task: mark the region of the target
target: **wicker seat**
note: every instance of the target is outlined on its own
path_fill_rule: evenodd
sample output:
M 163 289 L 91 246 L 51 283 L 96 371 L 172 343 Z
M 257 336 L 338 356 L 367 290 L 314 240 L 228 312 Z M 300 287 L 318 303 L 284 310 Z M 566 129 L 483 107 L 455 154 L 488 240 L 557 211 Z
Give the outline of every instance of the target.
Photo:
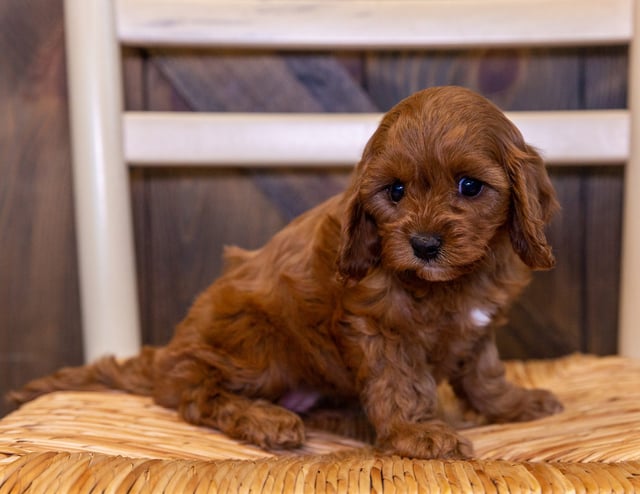
M 312 429 L 304 449 L 284 452 L 266 451 L 233 440 L 215 431 L 186 424 L 174 412 L 154 405 L 148 398 L 108 392 L 59 392 L 41 397 L 0 421 L 0 492 L 47 491 L 72 492 L 395 492 L 640 492 L 640 362 L 624 358 L 576 355 L 553 361 L 512 362 L 507 366 L 511 379 L 526 386 L 547 387 L 556 392 L 566 406 L 565 412 L 542 420 L 519 424 L 483 425 L 466 428 L 463 433 L 474 442 L 478 458 L 470 461 L 427 461 L 377 455 L 366 443 L 343 435 Z M 461 415 L 448 389 L 440 389 L 445 406 L 443 413 L 454 423 L 474 418 Z

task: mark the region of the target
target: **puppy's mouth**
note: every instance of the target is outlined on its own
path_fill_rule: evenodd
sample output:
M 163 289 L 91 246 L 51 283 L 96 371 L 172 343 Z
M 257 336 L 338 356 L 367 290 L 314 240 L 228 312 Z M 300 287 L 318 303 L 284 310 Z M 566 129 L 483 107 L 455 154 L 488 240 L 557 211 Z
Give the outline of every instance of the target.
M 416 275 L 423 280 L 433 282 L 437 282 L 450 281 L 460 276 L 460 275 L 467 270 L 461 270 L 453 267 L 440 265 L 434 261 L 421 261 L 415 270 Z
M 442 237 L 436 234 L 419 234 L 411 237 L 409 242 L 411 246 L 416 264 L 414 269 L 417 276 L 426 281 L 450 281 L 466 273 L 470 270 L 470 265 L 464 265 L 460 266 L 451 262 L 447 254 Z

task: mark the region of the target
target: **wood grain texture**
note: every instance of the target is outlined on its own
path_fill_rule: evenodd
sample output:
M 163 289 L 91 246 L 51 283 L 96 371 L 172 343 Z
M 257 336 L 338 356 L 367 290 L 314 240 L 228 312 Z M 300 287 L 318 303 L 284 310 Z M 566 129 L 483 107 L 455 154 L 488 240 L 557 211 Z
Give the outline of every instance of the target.
M 375 2 L 327 2 L 322 0 L 246 1 L 240 2 L 213 0 L 184 1 L 171 3 L 127 0 L 117 2 L 121 20 L 119 32 L 121 40 L 127 44 L 196 45 L 223 47 L 252 47 L 329 49 L 338 47 L 387 50 L 393 48 L 414 48 L 427 45 L 434 47 L 467 47 L 476 43 L 490 46 L 555 45 L 582 43 L 612 43 L 629 40 L 632 30 L 630 15 L 632 8 L 631 0 L 610 0 L 605 4 L 598 0 L 582 0 L 579 4 L 571 0 L 536 0 L 524 2 L 450 0 L 421 2 L 398 0 L 379 0 Z
M 398 100 L 423 87 L 440 84 L 462 84 L 481 92 L 506 109 L 533 110 L 622 107 L 620 77 L 610 78 L 597 66 L 613 67 L 625 60 L 616 48 L 585 55 L 584 50 L 570 49 L 418 53 L 414 52 L 368 53 L 356 64 L 353 55 L 341 59 L 326 53 L 304 57 L 297 55 L 154 50 L 148 60 L 145 95 L 155 94 L 152 109 L 183 109 L 227 111 L 363 111 L 386 110 Z M 550 171 L 564 209 L 548 230 L 559 265 L 553 272 L 538 274 L 512 312 L 510 325 L 498 336 L 505 357 L 555 356 L 578 350 L 610 354 L 616 338 L 598 327 L 615 322 L 617 298 L 616 256 L 595 259 L 596 232 L 603 227 L 609 233 L 610 250 L 619 249 L 619 235 L 614 234 L 619 220 L 611 220 L 609 206 L 615 207 L 617 189 L 621 183 L 616 170 L 559 168 Z M 180 221 L 187 197 L 208 207 L 227 210 L 228 225 L 213 221 L 205 227 L 219 231 L 218 242 L 255 246 L 269 238 L 269 228 L 263 229 L 256 244 L 233 231 L 242 231 L 255 214 L 278 218 L 273 224 L 274 229 L 343 187 L 347 176 L 321 172 L 259 170 L 224 173 L 225 190 L 250 186 L 260 207 L 246 217 L 235 211 L 223 194 L 216 192 L 218 171 L 191 171 L 211 183 L 183 194 L 168 208 L 165 203 L 184 178 L 177 172 L 164 172 L 163 195 L 146 193 L 144 201 L 152 201 L 143 208 L 153 210 L 155 201 L 163 211 L 153 229 L 145 232 L 158 254 L 141 280 L 152 300 L 168 300 L 171 290 L 160 271 L 174 270 L 169 277 L 191 276 L 184 273 L 210 273 L 212 278 L 202 277 L 200 283 L 191 282 L 178 293 L 195 293 L 220 271 L 220 260 L 208 253 L 220 252 L 196 239 L 189 245 L 195 258 L 205 258 L 208 268 L 198 270 L 176 256 L 165 257 L 172 248 L 162 245 L 160 231 L 171 230 L 170 221 Z M 182 297 L 183 308 L 168 309 L 174 302 L 147 307 L 150 334 L 170 335 L 167 311 L 173 324 L 188 306 L 189 296 Z M 602 76 L 612 85 L 603 97 Z M 593 213 L 592 207 L 603 212 L 599 216 Z M 161 284 L 150 281 L 157 276 Z M 289 96 L 283 100 L 281 90 Z
M 580 68 L 582 51 L 576 49 L 538 50 L 521 49 L 517 50 L 487 50 L 465 51 L 372 53 L 367 56 L 368 87 L 372 98 L 385 111 L 401 98 L 429 86 L 450 84 L 466 86 L 483 94 L 505 110 L 556 110 L 580 108 L 579 101 Z
M 622 167 L 607 170 L 597 169 L 586 170 L 583 176 L 585 205 L 585 243 L 584 284 L 585 289 L 584 348 L 604 354 L 614 354 L 617 350 L 618 307 L 620 278 L 623 185 L 624 171 Z M 614 108 L 627 106 L 628 78 L 626 47 L 610 47 L 590 50 L 584 66 L 585 74 L 584 103 L 587 108 Z
M 0 306 L 0 395 L 32 378 L 50 372 L 63 365 L 78 363 L 82 361 L 76 259 L 73 223 L 67 111 L 66 107 L 64 54 L 61 1 L 37 0 L 28 3 L 12 0 L 2 4 L 0 15 L 0 51 L 4 54 L 0 76 L 0 106 L 4 110 L 0 128 Z M 0 414 L 7 409 L 0 399 Z
M 584 214 L 584 262 L 582 271 L 584 291 L 583 348 L 588 351 L 594 351 L 604 354 L 614 354 L 617 350 L 617 341 L 618 305 L 620 278 L 620 250 L 623 185 L 623 168 L 613 169 L 594 169 L 584 170 L 583 193 L 585 209 Z

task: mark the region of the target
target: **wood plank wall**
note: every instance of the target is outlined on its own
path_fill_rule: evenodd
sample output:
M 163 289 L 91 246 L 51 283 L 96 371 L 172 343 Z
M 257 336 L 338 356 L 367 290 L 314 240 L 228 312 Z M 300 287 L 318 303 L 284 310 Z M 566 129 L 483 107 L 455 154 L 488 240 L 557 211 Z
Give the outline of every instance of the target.
M 75 242 L 74 237 L 64 55 L 64 37 L 62 17 L 62 2 L 58 0 L 6 0 L 0 3 L 0 159 L 0 395 L 30 378 L 46 373 L 63 364 L 79 364 L 82 360 Z M 0 412 L 7 409 L 0 399 Z
M 128 109 L 250 111 L 384 111 L 409 93 L 430 85 L 459 84 L 478 90 L 506 109 L 621 108 L 626 104 L 626 51 L 620 47 L 595 50 L 527 50 L 427 53 L 318 53 L 310 55 L 176 50 L 125 51 L 126 96 Z M 61 0 L 5 0 L 0 6 L 0 102 L 4 117 L 0 122 L 0 374 L 0 393 L 60 366 L 81 363 L 80 317 L 72 208 Z M 231 243 L 250 248 L 259 246 L 297 214 L 343 188 L 349 170 L 328 172 L 317 170 L 272 170 L 136 169 L 131 172 L 144 337 L 145 343 L 165 343 L 194 297 L 220 272 L 221 245 Z M 564 209 L 549 229 L 559 265 L 553 272 L 539 273 L 521 301 L 513 308 L 510 326 L 499 333 L 499 341 L 504 357 L 551 357 L 578 350 L 603 354 L 616 352 L 616 335 L 622 168 L 564 167 L 550 170 Z

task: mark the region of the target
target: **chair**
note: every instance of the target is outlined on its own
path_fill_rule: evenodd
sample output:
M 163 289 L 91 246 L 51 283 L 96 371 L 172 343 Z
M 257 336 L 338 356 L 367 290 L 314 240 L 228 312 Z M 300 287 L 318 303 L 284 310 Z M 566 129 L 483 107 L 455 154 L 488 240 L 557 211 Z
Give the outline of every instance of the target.
M 634 317 L 634 302 L 640 295 L 640 194 L 640 145 L 637 141 L 640 105 L 640 49 L 634 36 L 640 21 L 640 3 L 632 0 L 522 0 L 518 1 L 320 0 L 194 0 L 174 2 L 157 0 L 65 0 L 73 149 L 74 181 L 80 262 L 82 310 L 86 361 L 107 353 L 125 356 L 137 353 L 140 343 L 127 163 L 138 165 L 276 166 L 306 163 L 331 167 L 355 163 L 380 116 L 369 114 L 212 114 L 122 113 L 120 45 L 186 45 L 267 49 L 283 48 L 299 50 L 333 49 L 463 48 L 477 46 L 585 46 L 603 44 L 629 44 L 630 50 L 629 110 L 509 113 L 528 141 L 542 150 L 549 164 L 626 164 L 619 339 L 621 356 L 640 358 L 640 333 Z M 192 463 L 199 455 L 181 456 L 166 437 L 164 453 L 146 445 L 139 457 L 182 458 L 167 469 L 192 471 L 179 481 L 195 485 L 206 471 L 217 479 L 217 487 L 281 486 L 309 490 L 322 483 L 315 474 L 312 486 L 308 472 L 334 479 L 337 486 L 410 487 L 427 480 L 442 487 L 454 485 L 463 490 L 532 488 L 546 484 L 563 491 L 579 480 L 588 493 L 604 485 L 640 488 L 640 437 L 632 437 L 626 456 L 587 454 L 576 462 L 596 460 L 610 463 L 577 465 L 568 454 L 558 456 L 564 464 L 535 466 L 527 461 L 553 459 L 553 455 L 523 456 L 520 464 L 470 462 L 438 463 L 347 456 L 255 460 L 260 453 L 231 442 L 220 447 L 235 457 L 254 461 L 217 464 Z M 5 483 L 17 472 L 64 471 L 71 464 L 78 473 L 85 467 L 95 475 L 100 465 L 123 483 L 128 478 L 133 486 L 141 473 L 167 480 L 164 463 L 118 459 L 128 467 L 119 470 L 113 459 L 134 451 L 136 445 L 94 450 L 88 458 L 76 449 L 62 449 L 63 453 L 44 453 L 37 448 L 21 450 L 17 441 L 4 446 L 13 455 L 4 474 Z M 510 371 L 524 383 L 576 387 L 581 378 L 592 372 L 607 379 L 593 379 L 601 388 L 611 376 L 622 386 L 637 389 L 637 363 L 621 357 L 602 359 L 576 357 L 550 364 L 514 364 Z M 79 400 L 88 407 L 132 413 L 142 409 L 173 428 L 180 425 L 138 398 L 116 398 L 118 405 L 105 405 L 106 396 L 63 394 L 49 402 L 37 402 L 16 413 L 38 413 Z M 337 437 L 319 437 L 307 454 L 316 454 L 354 445 Z M 532 429 L 507 429 L 492 430 L 497 441 L 511 434 L 536 434 Z M 277 147 L 275 138 L 283 129 L 288 135 L 287 147 Z M 553 373 L 567 377 L 567 382 L 553 381 Z M 144 412 L 134 423 L 146 425 Z M 2 487 L 3 464 L 0 455 L 0 491 Z M 606 438 L 589 444 L 598 449 Z M 598 390 L 590 390 L 589 399 L 598 395 Z M 603 416 L 615 415 L 615 406 Z M 108 452 L 107 459 L 95 451 Z
M 73 155 L 81 281 L 81 296 L 86 360 L 105 354 L 129 355 L 138 352 L 140 335 L 126 163 L 143 165 L 192 164 L 214 166 L 342 165 L 355 163 L 379 116 L 375 115 L 311 114 L 282 115 L 151 113 L 122 112 L 122 101 L 119 45 L 200 45 L 262 49 L 285 48 L 294 50 L 428 47 L 434 49 L 482 46 L 631 44 L 629 111 L 522 112 L 510 114 L 529 141 L 543 150 L 549 164 L 620 164 L 627 161 L 625 184 L 628 192 L 640 187 L 640 167 L 636 153 L 634 105 L 639 104 L 636 88 L 638 50 L 633 41 L 633 0 L 575 2 L 570 0 L 512 2 L 432 1 L 242 1 L 215 1 L 165 2 L 145 0 L 127 0 L 101 1 L 66 0 L 66 22 L 73 137 Z M 634 315 L 634 301 L 640 294 L 640 224 L 635 220 L 640 204 L 637 194 L 627 193 L 625 197 L 623 261 L 619 325 L 620 354 L 640 357 L 640 341 Z M 289 137 L 286 147 L 278 147 L 276 137 L 284 129 Z

